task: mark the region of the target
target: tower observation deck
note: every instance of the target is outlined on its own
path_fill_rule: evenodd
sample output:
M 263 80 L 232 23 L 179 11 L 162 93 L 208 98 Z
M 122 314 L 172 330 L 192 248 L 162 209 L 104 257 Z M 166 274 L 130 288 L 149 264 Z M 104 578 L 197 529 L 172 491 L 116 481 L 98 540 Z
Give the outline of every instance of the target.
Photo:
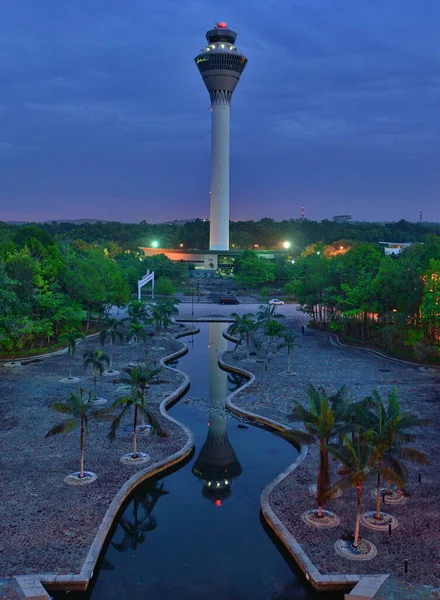
M 235 47 L 236 33 L 228 28 L 226 22 L 219 22 L 214 29 L 207 31 L 206 36 L 208 44 L 194 59 L 210 95 L 212 120 L 211 147 L 211 179 L 210 202 L 210 250 L 229 250 L 229 160 L 230 132 L 230 108 L 232 95 L 247 63 L 247 58 Z

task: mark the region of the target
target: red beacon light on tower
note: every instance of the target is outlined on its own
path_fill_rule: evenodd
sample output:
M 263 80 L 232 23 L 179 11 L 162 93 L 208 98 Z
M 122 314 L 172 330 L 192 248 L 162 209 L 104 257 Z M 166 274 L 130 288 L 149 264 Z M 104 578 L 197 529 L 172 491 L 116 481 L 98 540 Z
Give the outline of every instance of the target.
M 216 25 L 217 28 L 223 29 L 227 29 L 227 23 L 225 22 L 218 22 Z

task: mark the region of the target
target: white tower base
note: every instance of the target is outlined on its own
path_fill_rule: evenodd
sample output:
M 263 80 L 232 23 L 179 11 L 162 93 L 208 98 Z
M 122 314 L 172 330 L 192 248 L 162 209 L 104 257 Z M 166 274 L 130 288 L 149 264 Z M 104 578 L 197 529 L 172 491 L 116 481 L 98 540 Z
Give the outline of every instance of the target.
M 210 250 L 229 250 L 229 160 L 230 138 L 230 103 L 222 103 L 213 103 L 211 107 L 212 119 L 211 162 L 211 187 L 210 210 Z

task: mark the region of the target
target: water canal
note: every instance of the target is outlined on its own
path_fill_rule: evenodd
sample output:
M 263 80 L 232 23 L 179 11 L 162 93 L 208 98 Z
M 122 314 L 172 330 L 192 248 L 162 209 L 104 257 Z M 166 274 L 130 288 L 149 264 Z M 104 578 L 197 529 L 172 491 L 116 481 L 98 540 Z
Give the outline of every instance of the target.
M 191 387 L 187 394 L 170 410 L 171 414 L 190 428 L 195 436 L 195 453 L 185 465 L 162 477 L 147 481 L 139 486 L 121 509 L 99 563 L 93 584 L 87 593 L 55 596 L 72 600 L 199 600 L 288 600 L 340 600 L 342 594 L 318 594 L 314 592 L 274 541 L 260 520 L 259 500 L 262 489 L 296 457 L 297 451 L 288 443 L 265 429 L 241 421 L 225 410 L 225 396 L 241 384 L 242 380 L 221 370 L 217 363 L 218 355 L 229 347 L 223 336 L 224 323 L 200 324 L 200 334 L 185 338 L 189 351 L 176 365 L 190 376 Z

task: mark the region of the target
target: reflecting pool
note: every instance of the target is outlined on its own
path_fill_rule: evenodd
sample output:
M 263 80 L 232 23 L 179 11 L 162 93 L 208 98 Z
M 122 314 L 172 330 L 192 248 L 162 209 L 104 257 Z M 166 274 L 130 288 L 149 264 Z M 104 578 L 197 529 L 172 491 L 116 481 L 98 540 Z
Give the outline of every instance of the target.
M 166 475 L 141 484 L 122 507 L 98 566 L 93 587 L 85 594 L 60 594 L 57 598 L 91 600 L 192 600 L 197 599 L 220 600 L 287 600 L 342 599 L 342 594 L 317 594 L 308 585 L 279 547 L 274 542 L 260 520 L 259 500 L 262 489 L 298 455 L 296 449 L 279 437 L 266 430 L 244 422 L 225 410 L 225 399 L 228 393 L 241 385 L 241 378 L 222 371 L 217 364 L 218 355 L 229 347 L 222 335 L 225 323 L 200 323 L 200 334 L 184 338 L 190 350 L 176 365 L 190 376 L 191 387 L 186 396 L 170 410 L 171 414 L 190 428 L 195 436 L 195 454 L 185 464 Z

